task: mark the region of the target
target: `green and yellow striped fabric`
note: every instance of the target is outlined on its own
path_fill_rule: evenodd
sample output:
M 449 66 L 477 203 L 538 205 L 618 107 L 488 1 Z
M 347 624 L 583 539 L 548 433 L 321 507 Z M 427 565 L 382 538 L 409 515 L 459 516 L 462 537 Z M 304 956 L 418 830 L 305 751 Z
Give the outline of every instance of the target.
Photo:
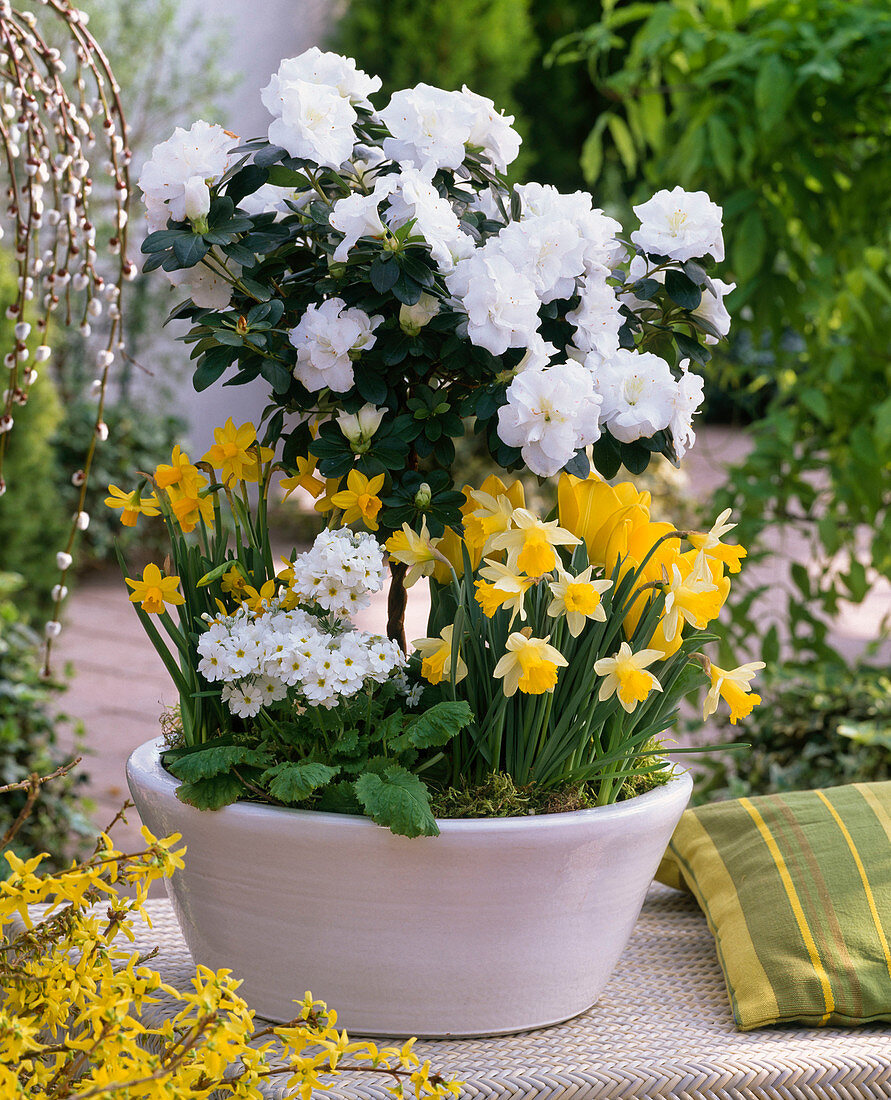
M 703 909 L 715 939 L 737 1027 L 742 1030 L 787 1023 L 853 1026 L 864 1022 L 891 1021 L 891 781 L 739 799 L 685 811 L 656 877 L 671 886 L 690 889 Z

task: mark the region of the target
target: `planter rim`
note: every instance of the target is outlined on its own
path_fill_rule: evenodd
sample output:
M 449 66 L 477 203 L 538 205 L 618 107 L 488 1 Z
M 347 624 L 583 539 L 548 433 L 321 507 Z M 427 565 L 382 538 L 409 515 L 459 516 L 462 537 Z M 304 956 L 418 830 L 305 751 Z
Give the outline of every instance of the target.
M 654 804 L 676 798 L 679 784 L 687 788 L 687 799 L 693 785 L 690 772 L 675 763 L 676 773 L 668 782 L 651 791 L 614 804 L 573 811 L 494 818 L 435 818 L 441 834 L 459 834 L 477 831 L 491 833 L 515 831 L 530 827 L 540 830 L 563 827 L 574 822 L 615 821 L 645 813 Z M 199 810 L 184 803 L 182 808 L 199 813 L 224 813 L 230 818 L 258 819 L 285 814 L 324 821 L 332 827 L 340 827 L 345 830 L 387 830 L 366 816 L 277 806 L 251 802 L 235 802 L 215 811 Z M 127 762 L 127 772 L 137 772 L 142 783 L 161 793 L 173 795 L 180 782 L 161 765 L 160 753 L 164 747 L 164 738 L 160 736 L 143 743 L 132 752 Z

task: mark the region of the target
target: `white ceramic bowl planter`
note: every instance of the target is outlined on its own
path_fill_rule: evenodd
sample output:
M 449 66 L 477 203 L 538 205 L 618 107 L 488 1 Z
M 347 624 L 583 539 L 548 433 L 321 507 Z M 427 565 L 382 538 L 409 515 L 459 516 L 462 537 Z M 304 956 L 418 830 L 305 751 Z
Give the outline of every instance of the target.
M 337 1009 L 339 1022 L 350 1031 L 369 1035 L 470 1036 L 508 1033 L 560 1022 L 585 1010 L 598 999 L 631 933 L 647 889 L 693 786 L 688 773 L 651 792 L 616 805 L 575 812 L 518 818 L 442 820 L 440 837 L 401 838 L 361 817 L 238 803 L 215 812 L 195 810 L 174 797 L 178 781 L 161 768 L 159 739 L 137 748 L 128 762 L 128 781 L 142 821 L 158 836 L 179 831 L 188 849 L 185 866 L 167 886 L 187 944 L 197 962 L 215 968 L 228 967 L 244 980 L 241 992 L 258 1014 L 280 1022 L 294 1017 L 293 1003 L 308 989 Z

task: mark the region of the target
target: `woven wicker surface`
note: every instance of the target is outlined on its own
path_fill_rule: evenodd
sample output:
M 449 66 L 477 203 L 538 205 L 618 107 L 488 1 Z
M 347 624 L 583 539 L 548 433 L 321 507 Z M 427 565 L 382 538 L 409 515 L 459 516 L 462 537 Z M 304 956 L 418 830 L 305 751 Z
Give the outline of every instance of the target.
M 734 1029 L 712 938 L 696 903 L 675 892 L 654 884 L 632 938 L 602 999 L 590 1012 L 555 1027 L 502 1038 L 423 1041 L 414 1049 L 438 1071 L 465 1082 L 464 1097 L 552 1100 L 666 1100 L 889 1100 L 891 1096 L 891 1026 L 874 1026 L 851 1029 L 778 1028 L 741 1034 Z M 155 929 L 138 932 L 138 947 L 161 946 L 154 964 L 171 984 L 187 983 L 192 964 L 167 901 L 148 902 Z M 344 1073 L 327 1095 L 352 1100 L 387 1096 L 379 1081 Z M 270 1097 L 282 1097 L 280 1090 L 270 1090 Z

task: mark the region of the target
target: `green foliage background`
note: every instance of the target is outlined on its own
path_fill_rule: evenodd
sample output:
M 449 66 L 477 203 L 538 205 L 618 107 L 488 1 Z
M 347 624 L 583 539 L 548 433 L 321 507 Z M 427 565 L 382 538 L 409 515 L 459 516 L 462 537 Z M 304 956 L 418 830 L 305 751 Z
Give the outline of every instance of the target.
M 805 536 L 810 562 L 794 568 L 781 613 L 789 622 L 797 657 L 827 657 L 825 615 L 834 613 L 841 598 L 860 602 L 868 592 L 869 567 L 891 577 L 891 188 L 891 9 L 884 0 L 679 0 L 628 3 L 606 0 L 601 20 L 559 45 L 562 62 L 584 66 L 613 107 L 599 116 L 585 143 L 581 161 L 590 185 L 609 181 L 609 167 L 621 166 L 638 200 L 660 187 L 705 190 L 724 207 L 728 239 L 728 269 L 739 287 L 729 300 L 735 328 L 768 355 L 768 367 L 752 375 L 746 364 L 727 362 L 723 374 L 733 385 L 765 387 L 772 393 L 765 416 L 753 428 L 754 451 L 732 477 L 717 506 L 731 505 L 740 520 L 739 539 L 757 547 L 764 527 L 792 528 Z M 778 658 L 778 634 L 760 632 L 744 599 L 736 605 L 737 628 L 752 639 L 763 635 L 765 660 Z M 864 534 L 863 544 L 854 549 L 855 528 Z

